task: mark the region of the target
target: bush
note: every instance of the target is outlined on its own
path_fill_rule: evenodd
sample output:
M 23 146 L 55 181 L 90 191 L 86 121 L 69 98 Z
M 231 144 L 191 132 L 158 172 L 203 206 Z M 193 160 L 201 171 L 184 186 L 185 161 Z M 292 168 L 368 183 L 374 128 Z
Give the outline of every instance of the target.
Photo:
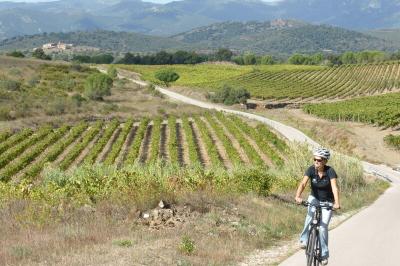
M 238 88 L 236 89 L 227 85 L 224 85 L 221 89 L 214 94 L 209 96 L 212 102 L 219 103 L 225 103 L 223 104 L 230 105 L 240 103 L 246 103 L 248 98 L 250 98 L 250 94 L 246 89 L 242 88 Z
M 0 88 L 10 91 L 19 91 L 21 87 L 21 83 L 19 81 L 9 80 L 0 80 Z
M 104 96 L 108 96 L 111 95 L 111 89 L 113 82 L 113 81 L 108 75 L 100 73 L 96 73 L 88 76 L 85 82 L 84 86 L 85 90 L 85 94 L 89 99 L 96 100 L 102 100 Z
M 107 72 L 107 73 L 113 80 L 117 78 L 118 74 L 118 72 L 116 68 L 114 67 L 116 66 L 109 66 Z
M 72 94 L 71 98 L 74 105 L 78 107 L 82 106 L 82 103 L 86 101 L 87 100 L 78 93 L 77 93 L 73 95 Z
M 5 55 L 19 58 L 23 58 L 26 56 L 20 51 L 15 51 L 8 53 Z
M 38 48 L 33 52 L 32 56 L 39 59 L 46 60 L 51 60 L 51 57 L 50 56 L 45 54 L 42 48 Z
M 125 239 L 121 240 L 115 240 L 114 239 L 113 244 L 118 246 L 121 247 L 131 247 L 133 244 L 131 240 L 128 240 Z
M 180 78 L 179 74 L 178 74 L 174 71 L 170 69 L 164 69 L 157 71 L 155 74 L 155 78 L 156 78 L 161 81 L 164 82 L 167 87 L 169 86 L 169 83 L 174 82 Z
M 189 236 L 185 235 L 186 236 L 183 236 L 179 247 L 180 251 L 188 255 L 192 254 L 194 252 L 195 248 L 195 244 L 194 242 Z

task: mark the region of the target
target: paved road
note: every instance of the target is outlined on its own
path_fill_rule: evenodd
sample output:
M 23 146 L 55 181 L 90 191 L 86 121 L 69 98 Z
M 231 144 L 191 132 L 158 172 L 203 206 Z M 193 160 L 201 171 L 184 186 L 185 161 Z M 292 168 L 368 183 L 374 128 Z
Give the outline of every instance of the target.
M 387 190 L 374 204 L 360 212 L 334 230 L 330 232 L 330 249 L 331 256 L 329 265 L 334 266 L 396 266 L 400 265 L 400 181 L 400 173 L 392 170 L 391 168 L 384 165 L 376 165 L 366 162 L 362 162 L 365 171 L 373 174 L 392 183 L 392 187 Z M 233 110 L 214 104 L 204 102 L 190 98 L 157 86 L 156 89 L 162 93 L 173 99 L 208 109 L 213 109 L 242 116 L 262 122 L 270 126 L 291 141 L 305 142 L 315 147 L 317 143 L 296 129 L 264 117 L 244 112 Z M 281 264 L 281 266 L 292 266 L 305 265 L 305 260 L 304 251 L 299 251 Z M 141 85 L 147 85 L 144 81 L 130 80 Z

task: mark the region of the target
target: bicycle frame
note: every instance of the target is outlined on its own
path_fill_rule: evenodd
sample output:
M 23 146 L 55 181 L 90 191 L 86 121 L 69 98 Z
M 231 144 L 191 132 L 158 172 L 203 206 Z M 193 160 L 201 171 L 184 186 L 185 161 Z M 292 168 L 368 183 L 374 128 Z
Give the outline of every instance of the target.
M 315 211 L 313 215 L 312 219 L 309 225 L 309 232 L 306 250 L 307 265 L 309 266 L 313 265 L 316 266 L 321 262 L 321 245 L 319 239 L 319 229 L 321 221 L 322 209 L 333 210 L 332 206 L 327 204 L 314 205 L 308 202 L 302 202 L 302 205 L 308 207 L 315 207 Z

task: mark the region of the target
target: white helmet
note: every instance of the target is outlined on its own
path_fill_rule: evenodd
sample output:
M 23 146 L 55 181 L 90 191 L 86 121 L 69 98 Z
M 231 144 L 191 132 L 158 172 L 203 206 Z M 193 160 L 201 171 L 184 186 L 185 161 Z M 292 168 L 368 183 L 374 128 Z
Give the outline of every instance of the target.
M 327 149 L 322 147 L 318 147 L 320 148 L 315 149 L 313 153 L 314 156 L 316 156 L 327 159 L 328 161 L 330 158 L 330 151 Z

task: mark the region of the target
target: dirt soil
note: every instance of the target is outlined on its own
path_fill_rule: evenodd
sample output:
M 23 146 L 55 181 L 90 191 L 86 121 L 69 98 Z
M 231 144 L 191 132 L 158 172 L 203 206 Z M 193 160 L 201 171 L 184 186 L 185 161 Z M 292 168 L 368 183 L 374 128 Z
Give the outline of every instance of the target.
M 400 135 L 400 131 L 392 129 L 385 129 L 374 126 L 361 123 L 349 122 L 333 122 L 322 119 L 306 114 L 300 109 L 276 109 L 272 110 L 260 109 L 254 112 L 290 125 L 300 129 L 309 136 L 324 145 L 327 145 L 340 151 L 349 153 L 367 161 L 374 163 L 383 163 L 395 166 L 400 164 L 400 152 L 390 148 L 385 144 L 383 139 L 387 134 Z

